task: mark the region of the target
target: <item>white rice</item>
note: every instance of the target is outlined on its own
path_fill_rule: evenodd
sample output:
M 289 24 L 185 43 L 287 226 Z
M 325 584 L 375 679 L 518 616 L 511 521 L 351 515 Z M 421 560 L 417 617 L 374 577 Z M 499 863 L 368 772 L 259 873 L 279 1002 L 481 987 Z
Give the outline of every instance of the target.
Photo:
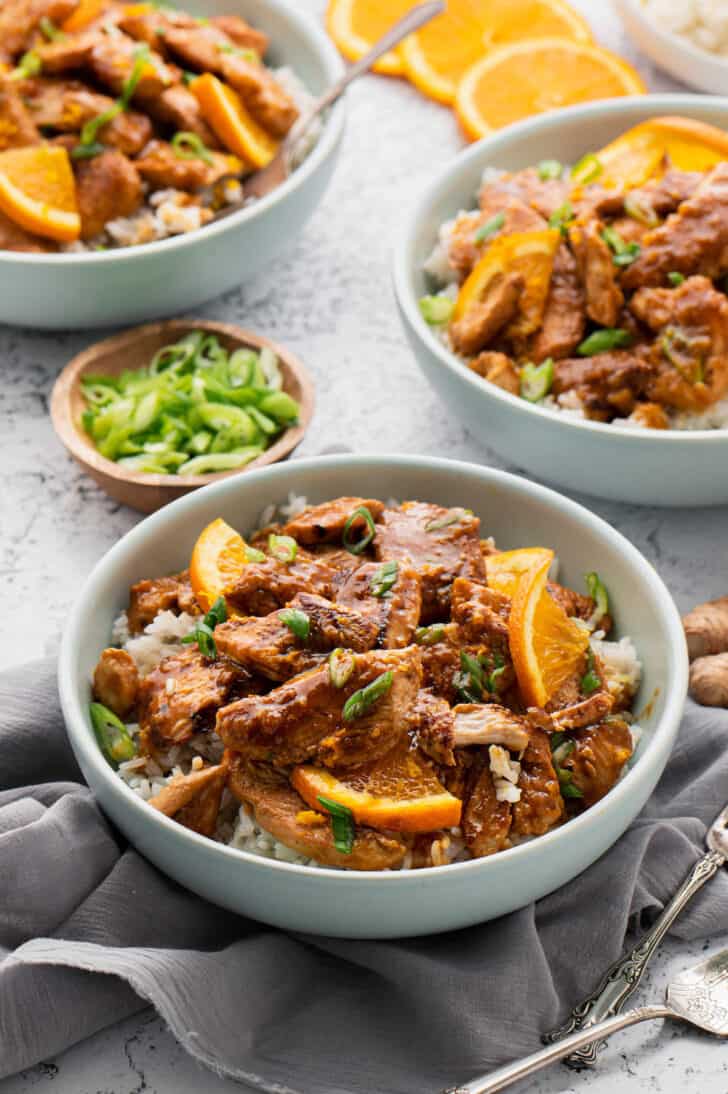
M 645 12 L 656 24 L 673 33 L 686 38 L 701 49 L 728 58 L 728 6 L 724 0 L 643 0 Z
M 609 641 L 595 637 L 591 639 L 591 646 L 604 665 L 607 687 L 612 694 L 621 696 L 626 690 L 630 695 L 636 694 L 641 678 L 641 664 L 635 647 L 630 637 L 626 636 L 617 641 Z

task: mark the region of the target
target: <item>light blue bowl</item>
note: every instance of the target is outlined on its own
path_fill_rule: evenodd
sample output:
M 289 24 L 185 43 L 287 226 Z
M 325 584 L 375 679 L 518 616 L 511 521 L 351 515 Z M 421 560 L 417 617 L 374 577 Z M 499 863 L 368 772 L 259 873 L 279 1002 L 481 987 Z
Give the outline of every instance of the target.
M 342 101 L 329 114 L 317 146 L 285 183 L 263 199 L 236 214 L 194 232 L 148 244 L 104 252 L 45 255 L 0 251 L 0 323 L 43 329 L 95 328 L 143 321 L 182 312 L 248 281 L 286 249 L 318 206 L 334 170 L 344 128 L 345 109 Z M 292 0 L 191 0 L 186 6 L 199 15 L 210 16 L 234 10 L 270 36 L 271 47 L 266 61 L 275 66 L 291 66 L 313 94 L 323 93 L 342 72 L 341 60 L 328 38 L 312 17 L 299 12 Z
M 620 425 L 578 420 L 532 404 L 480 379 L 452 354 L 425 323 L 418 309 L 418 299 L 432 289 L 422 268 L 437 239 L 439 226 L 460 210 L 474 208 L 483 170 L 488 166 L 516 171 L 550 157 L 566 164 L 577 162 L 585 153 L 599 149 L 632 126 L 658 115 L 679 114 L 728 129 L 728 99 L 681 94 L 637 97 L 591 103 L 528 119 L 497 133 L 466 150 L 433 180 L 409 211 L 394 253 L 394 286 L 405 330 L 419 366 L 442 400 L 463 420 L 473 435 L 509 461 L 543 479 L 580 492 L 619 501 L 648 505 L 679 506 L 719 505 L 728 502 L 728 430 L 677 431 L 635 430 Z
M 687 657 L 680 619 L 671 597 L 655 571 L 624 537 L 584 508 L 550 490 L 506 473 L 465 463 L 410 456 L 359 457 L 350 455 L 297 461 L 223 481 L 182 498 L 140 523 L 106 554 L 89 577 L 70 616 L 62 642 L 59 669 L 61 703 L 71 744 L 84 774 L 105 812 L 147 858 L 179 882 L 221 906 L 290 930 L 350 937 L 390 938 L 435 933 L 494 918 L 522 906 L 570 881 L 615 842 L 644 805 L 665 766 L 675 738 L 687 689 Z M 341 495 L 430 500 L 448 506 L 469 506 L 480 516 L 484 535 L 492 534 L 502 548 L 544 544 L 558 552 L 563 580 L 582 588 L 584 571 L 597 569 L 608 586 L 619 635 L 631 634 L 643 662 L 645 676 L 635 709 L 645 709 L 644 734 L 632 769 L 605 798 L 579 818 L 541 838 L 487 858 L 444 867 L 405 872 L 358 873 L 306 867 L 264 859 L 214 843 L 174 823 L 147 805 L 124 784 L 102 758 L 87 717 L 91 676 L 100 652 L 109 642 L 112 619 L 126 605 L 131 582 L 186 567 L 194 542 L 204 526 L 219 516 L 245 533 L 255 527 L 265 505 L 284 502 L 290 490 L 315 502 Z

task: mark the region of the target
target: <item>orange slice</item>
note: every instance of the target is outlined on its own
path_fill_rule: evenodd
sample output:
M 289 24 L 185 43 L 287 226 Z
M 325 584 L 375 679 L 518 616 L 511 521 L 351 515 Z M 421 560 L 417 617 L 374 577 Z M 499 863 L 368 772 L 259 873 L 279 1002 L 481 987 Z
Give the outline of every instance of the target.
M 559 37 L 587 43 L 593 42 L 588 23 L 563 0 L 521 0 L 517 4 L 511 0 L 448 0 L 446 11 L 406 39 L 400 48 L 405 74 L 425 95 L 444 103 L 453 103 L 458 84 L 465 72 L 491 49 L 528 38 Z
M 543 562 L 548 558 L 550 564 L 553 560 L 555 554 L 552 550 L 540 547 L 524 548 L 489 555 L 486 560 L 487 585 L 506 596 L 512 597 L 514 593 L 520 577 L 524 572 Z
M 336 775 L 330 771 L 306 765 L 295 768 L 291 778 L 293 786 L 311 808 L 327 814 L 326 809 L 319 800 L 319 795 L 349 808 L 356 822 L 381 829 L 411 832 L 422 832 L 459 825 L 462 802 L 447 791 L 419 757 L 405 746 L 394 750 L 378 761 L 366 767 Z
M 254 167 L 259 169 L 268 165 L 274 157 L 280 144 L 251 117 L 237 92 L 210 73 L 205 73 L 190 83 L 190 89 L 199 102 L 202 115 L 227 149 Z
M 618 56 L 600 47 L 563 38 L 536 38 L 500 47 L 488 53 L 465 73 L 458 87 L 455 106 L 458 117 L 468 137 L 476 140 L 502 127 L 528 116 L 582 102 L 645 93 L 645 86 L 636 71 Z
M 190 563 L 190 581 L 196 598 L 203 612 L 207 612 L 218 597 L 226 594 L 249 561 L 246 544 L 242 536 L 219 517 L 208 525 L 200 535 L 194 546 Z
M 355 61 L 364 56 L 383 35 L 404 15 L 415 6 L 416 0 L 329 0 L 326 16 L 327 31 L 339 50 L 348 60 Z M 389 51 L 374 66 L 374 71 L 387 75 L 398 76 L 404 72 L 399 51 Z
M 604 170 L 598 181 L 603 185 L 624 188 L 631 188 L 643 185 L 649 178 L 662 173 L 666 154 L 673 166 L 682 170 L 703 172 L 728 158 L 728 134 L 722 130 L 707 124 L 687 118 L 667 116 L 650 120 L 629 130 L 596 154 Z
M 110 5 L 110 0 L 80 0 L 79 4 L 72 13 L 61 25 L 60 29 L 65 33 L 75 33 L 85 28 L 102 14 Z
M 72 242 L 79 239 L 81 224 L 76 202 L 75 182 L 66 148 L 44 145 L 38 145 L 6 150 L 0 154 L 0 209 L 13 221 L 31 233 L 61 242 Z
M 509 640 L 511 654 L 520 690 L 528 705 L 544 707 L 560 688 L 584 664 L 584 656 L 589 644 L 589 634 L 569 617 L 547 592 L 547 578 L 552 559 L 547 557 L 519 576 L 512 600 L 509 621 Z
M 508 331 L 523 336 L 535 330 L 540 324 L 549 290 L 554 258 L 561 241 L 560 232 L 554 228 L 495 237 L 460 289 L 453 314 L 453 319 L 457 320 L 484 295 L 491 280 L 498 274 L 509 272 L 521 273 L 525 281 L 525 287 L 519 302 L 519 315 Z

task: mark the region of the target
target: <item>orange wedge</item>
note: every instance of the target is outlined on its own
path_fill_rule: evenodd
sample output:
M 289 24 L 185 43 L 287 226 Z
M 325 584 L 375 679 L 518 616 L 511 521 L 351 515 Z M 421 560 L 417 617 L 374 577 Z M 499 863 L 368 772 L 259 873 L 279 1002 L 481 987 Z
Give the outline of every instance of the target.
M 110 5 L 110 0 L 80 0 L 79 4 L 68 18 L 61 24 L 60 29 L 65 33 L 74 33 L 84 29 L 101 15 Z
M 489 555 L 486 560 L 487 585 L 506 596 L 512 597 L 514 593 L 520 577 L 524 572 L 543 562 L 548 558 L 550 564 L 554 557 L 554 552 L 549 549 L 537 547 L 513 550 Z
M 199 102 L 202 115 L 227 149 L 257 169 L 267 166 L 275 156 L 280 144 L 251 117 L 237 92 L 210 73 L 205 73 L 190 83 L 190 89 Z
M 329 34 L 340 51 L 348 59 L 354 61 L 364 56 L 383 35 L 404 15 L 415 6 L 416 0 L 329 0 L 326 16 L 326 25 Z M 374 71 L 387 75 L 398 76 L 404 72 L 399 51 L 389 51 L 374 66 Z
M 31 233 L 61 242 L 73 242 L 79 238 L 81 224 L 76 202 L 75 182 L 66 148 L 44 145 L 38 145 L 6 150 L 0 154 L 0 209 L 13 221 Z
M 320 795 L 351 809 L 355 822 L 382 829 L 410 832 L 422 832 L 459 825 L 462 802 L 447 791 L 420 758 L 405 746 L 394 750 L 375 763 L 363 768 L 337 775 L 330 771 L 306 765 L 295 768 L 291 778 L 293 786 L 308 805 L 319 812 L 328 812 L 319 800 Z
M 219 517 L 208 525 L 200 535 L 194 546 L 190 563 L 190 581 L 198 603 L 203 612 L 207 612 L 218 597 L 223 596 L 232 586 L 244 567 L 249 561 L 246 545 L 243 537 Z
M 468 137 L 477 140 L 502 127 L 531 115 L 586 101 L 645 93 L 646 89 L 639 75 L 630 65 L 608 50 L 582 42 L 562 38 L 531 39 L 503 46 L 488 53 L 465 73 L 458 87 L 455 106 L 458 117 Z
M 604 170 L 598 181 L 603 185 L 628 188 L 640 186 L 652 177 L 662 173 L 667 155 L 674 167 L 688 171 L 705 171 L 728 158 L 728 133 L 708 124 L 685 118 L 667 116 L 650 120 L 629 130 L 596 154 Z
M 445 104 L 454 102 L 459 81 L 468 69 L 494 48 L 528 38 L 559 37 L 587 43 L 593 42 L 588 23 L 563 0 L 521 0 L 517 4 L 510 0 L 447 0 L 446 11 L 406 39 L 400 48 L 405 75 L 426 95 Z
M 567 616 L 564 611 L 547 592 L 547 578 L 552 559 L 547 557 L 520 575 L 513 595 L 509 620 L 509 640 L 511 654 L 520 690 L 528 705 L 544 707 L 560 688 L 584 663 L 584 656 L 589 644 L 588 633 Z

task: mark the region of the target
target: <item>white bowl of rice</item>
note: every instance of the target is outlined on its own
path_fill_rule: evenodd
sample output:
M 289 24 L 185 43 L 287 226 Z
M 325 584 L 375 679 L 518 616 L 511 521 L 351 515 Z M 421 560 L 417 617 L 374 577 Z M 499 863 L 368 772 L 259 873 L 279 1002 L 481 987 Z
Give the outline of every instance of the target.
M 728 6 L 724 0 L 615 0 L 615 5 L 628 31 L 641 50 L 657 65 L 682 82 L 701 91 L 721 95 L 728 95 Z
M 287 180 L 265 197 L 216 222 L 197 226 L 198 209 L 177 207 L 173 192 L 158 191 L 140 215 L 113 223 L 114 238 L 110 250 L 76 249 L 53 254 L 0 251 L 0 275 L 4 287 L 0 304 L 0 323 L 50 330 L 96 328 L 152 319 L 182 312 L 250 280 L 287 248 L 317 207 L 333 173 L 344 129 L 345 105 L 339 101 L 320 126 L 307 133 L 306 147 L 296 152 L 300 163 Z M 337 79 L 343 67 L 335 48 L 312 18 L 298 11 L 293 0 L 239 0 L 235 12 L 271 37 L 266 61 L 302 109 Z M 206 17 L 229 13 L 230 5 L 223 0 L 191 0 L 183 6 L 193 14 Z
M 220 482 L 175 502 L 138 525 L 103 558 L 91 574 L 71 614 L 63 638 L 59 668 L 61 702 L 72 746 L 85 776 L 105 812 L 141 852 L 171 877 L 219 905 L 285 929 L 346 937 L 407 937 L 459 928 L 505 914 L 567 883 L 613 845 L 644 805 L 666 764 L 677 732 L 687 688 L 687 659 L 681 621 L 670 595 L 652 567 L 618 532 L 577 504 L 545 488 L 506 473 L 469 464 L 414 456 L 346 456 L 302 460 Z M 483 532 L 504 548 L 544 543 L 557 551 L 562 581 L 579 584 L 586 570 L 597 570 L 609 587 L 617 640 L 599 651 L 621 673 L 642 676 L 634 707 L 642 734 L 626 774 L 601 801 L 562 827 L 489 857 L 427 868 L 361 872 L 320 867 L 298 857 L 236 809 L 210 840 L 178 824 L 145 803 L 163 786 L 163 776 L 126 766 L 121 775 L 108 764 L 96 742 L 88 714 L 92 674 L 100 651 L 112 641 L 126 643 L 140 667 L 154 664 L 168 646 L 172 650 L 189 630 L 189 618 L 161 613 L 142 636 L 128 640 L 122 616 L 130 584 L 152 574 L 167 573 L 184 568 L 201 529 L 219 516 L 245 534 L 260 525 L 266 510 L 352 495 L 425 499 L 447 506 L 469 506 L 481 519 Z

